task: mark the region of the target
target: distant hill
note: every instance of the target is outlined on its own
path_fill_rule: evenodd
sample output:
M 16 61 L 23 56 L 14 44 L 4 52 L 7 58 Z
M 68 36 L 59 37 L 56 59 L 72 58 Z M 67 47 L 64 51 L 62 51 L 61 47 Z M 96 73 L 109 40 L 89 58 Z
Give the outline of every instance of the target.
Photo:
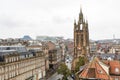
M 32 38 L 28 35 L 26 35 L 21 39 L 26 40 L 32 40 Z
M 120 44 L 120 39 L 104 39 L 102 40 L 98 40 L 95 42 L 102 43 L 115 43 Z

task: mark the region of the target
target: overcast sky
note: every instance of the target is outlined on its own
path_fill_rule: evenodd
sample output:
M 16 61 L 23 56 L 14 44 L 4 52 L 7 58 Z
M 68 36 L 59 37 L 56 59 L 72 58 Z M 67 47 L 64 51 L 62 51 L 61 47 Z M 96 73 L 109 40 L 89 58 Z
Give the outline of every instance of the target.
M 82 8 L 85 19 L 87 19 L 89 24 L 90 39 L 96 40 L 101 39 L 108 39 L 113 38 L 113 34 L 115 34 L 115 38 L 120 38 L 120 0 L 0 0 L 0 38 L 17 38 L 22 37 L 25 35 L 29 35 L 33 38 L 36 38 L 34 37 L 44 35 L 53 36 L 63 36 L 66 38 L 73 38 L 73 31 L 74 19 L 78 20 L 78 18 L 80 10 L 80 5 Z

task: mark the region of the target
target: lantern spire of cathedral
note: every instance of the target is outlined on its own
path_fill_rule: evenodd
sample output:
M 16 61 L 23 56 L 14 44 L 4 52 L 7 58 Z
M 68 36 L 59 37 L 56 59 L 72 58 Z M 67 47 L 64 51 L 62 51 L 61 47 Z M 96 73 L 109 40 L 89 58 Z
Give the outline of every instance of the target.
M 74 41 L 75 39 L 74 44 L 74 52 L 75 50 L 74 55 L 75 57 L 79 57 L 81 55 L 87 55 L 88 52 L 87 52 L 86 48 L 83 47 L 87 47 L 89 46 L 85 45 L 89 43 L 89 34 L 88 25 L 88 21 L 87 20 L 83 18 L 83 14 L 82 9 L 80 6 L 80 10 L 78 23 L 77 24 L 75 19 L 74 22 L 74 31 L 75 29 L 74 36 Z M 79 49 L 81 50 L 78 50 Z
M 80 5 L 80 13 L 82 13 L 82 7 Z
M 78 24 L 74 19 L 74 59 L 72 65 L 72 70 L 76 70 L 75 69 L 76 64 L 77 66 L 76 61 L 79 60 L 80 55 L 81 56 L 86 58 L 89 53 L 89 33 L 88 26 L 88 22 L 85 18 L 84 20 L 82 9 L 80 6 L 80 11 L 79 15 Z
M 83 16 L 82 7 L 80 7 L 79 19 L 79 23 L 82 23 L 83 21 Z

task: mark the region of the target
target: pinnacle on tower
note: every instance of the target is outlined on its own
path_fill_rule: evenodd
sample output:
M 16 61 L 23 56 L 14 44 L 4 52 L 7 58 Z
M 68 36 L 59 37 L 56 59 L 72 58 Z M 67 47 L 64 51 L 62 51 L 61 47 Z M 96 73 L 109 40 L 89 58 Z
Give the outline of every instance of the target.
M 83 17 L 82 8 L 80 7 L 79 19 L 79 22 L 83 22 Z
M 86 20 L 86 25 L 88 25 L 88 20 Z
M 74 18 L 74 25 L 76 25 L 76 20 Z
M 80 6 L 80 11 L 79 18 L 80 16 L 83 17 L 82 8 Z
M 85 24 L 85 19 L 83 19 L 83 24 Z

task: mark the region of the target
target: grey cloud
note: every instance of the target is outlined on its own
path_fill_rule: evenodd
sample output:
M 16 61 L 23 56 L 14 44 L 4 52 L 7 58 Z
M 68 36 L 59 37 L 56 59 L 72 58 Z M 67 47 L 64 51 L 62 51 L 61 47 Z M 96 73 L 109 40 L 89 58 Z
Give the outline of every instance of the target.
M 73 18 L 78 19 L 80 4 L 82 5 L 82 9 L 85 17 L 86 15 L 89 23 L 90 35 L 90 37 L 93 39 L 101 39 L 107 37 L 103 34 L 107 34 L 107 36 L 112 38 L 111 36 L 112 34 L 116 34 L 116 36 L 120 37 L 119 32 L 119 26 L 120 26 L 119 22 L 120 18 L 119 13 L 120 15 L 119 6 L 120 0 L 0 0 L 0 23 L 0 28 L 4 28 L 1 31 L 1 33 L 6 34 L 6 38 L 12 31 L 15 33 L 19 32 L 16 29 L 19 29 L 19 31 L 22 34 L 27 33 L 27 29 L 30 34 L 38 35 L 43 33 L 49 35 L 50 33 L 50 28 L 55 33 L 51 33 L 53 35 L 58 34 L 56 35 L 61 34 L 66 35 L 66 37 L 71 37 L 73 32 L 73 29 L 74 19 L 71 18 Z M 15 36 L 17 34 L 11 34 L 11 36 Z M 1 14 L 8 15 L 6 16 L 1 15 Z M 1 37 L 3 35 L 1 34 L 0 34 Z M 59 30 L 58 32 L 58 28 L 59 26 Z M 8 30 L 11 29 L 13 30 Z M 104 29 L 105 31 L 102 30 Z M 7 34 L 6 32 L 7 29 Z
M 59 24 L 63 24 L 72 22 L 72 19 L 68 17 L 65 17 L 55 16 L 51 19 L 53 19 L 53 23 Z
M 6 16 L 2 16 L 2 18 L 0 18 L 0 27 L 3 28 L 3 27 L 6 28 L 12 28 L 25 27 L 33 27 L 38 26 L 34 23 L 31 23 L 26 21 L 15 19 L 14 17 Z
M 4 17 L 0 19 L 0 23 L 1 27 L 9 27 L 14 28 L 15 27 L 19 27 L 23 22 L 16 20 L 12 18 L 6 17 Z

